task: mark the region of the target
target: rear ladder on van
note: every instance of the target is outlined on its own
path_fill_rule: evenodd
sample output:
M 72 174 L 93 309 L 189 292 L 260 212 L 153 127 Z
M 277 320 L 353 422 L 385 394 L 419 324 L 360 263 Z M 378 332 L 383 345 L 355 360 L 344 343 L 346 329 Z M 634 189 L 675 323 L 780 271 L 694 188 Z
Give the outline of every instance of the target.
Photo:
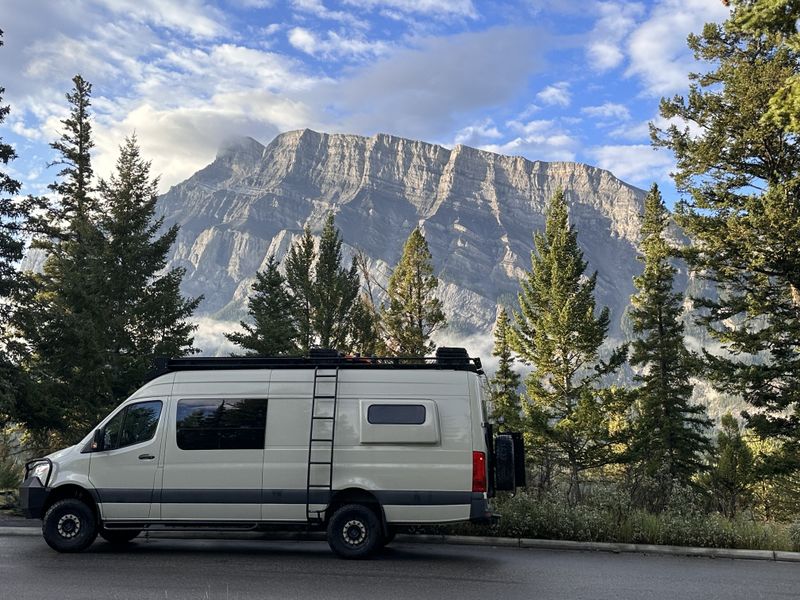
M 315 368 L 311 412 L 308 452 L 306 502 L 306 512 L 308 523 L 321 523 L 324 519 L 324 514 L 330 502 L 333 486 L 333 463 L 337 408 L 339 368 L 319 366 Z

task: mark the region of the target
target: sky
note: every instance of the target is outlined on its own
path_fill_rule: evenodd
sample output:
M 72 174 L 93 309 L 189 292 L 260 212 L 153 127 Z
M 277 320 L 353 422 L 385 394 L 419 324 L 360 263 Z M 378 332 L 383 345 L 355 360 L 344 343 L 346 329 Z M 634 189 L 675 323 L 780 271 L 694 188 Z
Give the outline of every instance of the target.
M 232 136 L 248 135 L 266 144 L 278 133 L 299 128 L 367 135 L 386 133 L 451 146 L 461 144 L 541 161 L 579 161 L 611 170 L 620 179 L 644 188 L 657 181 L 671 204 L 677 197 L 668 175 L 675 165 L 670 152 L 649 147 L 648 122 L 664 125 L 657 111 L 660 97 L 687 93 L 689 71 L 703 70 L 686 47 L 687 34 L 700 31 L 705 22 L 725 20 L 728 12 L 720 0 L 657 0 L 646 2 L 551 0 L 489 1 L 465 0 L 0 0 L 0 28 L 6 32 L 0 54 L 0 86 L 7 88 L 2 103 L 11 105 L 12 112 L 0 129 L 0 137 L 14 145 L 20 158 L 11 164 L 11 173 L 24 182 L 24 193 L 43 193 L 57 175 L 49 143 L 57 137 L 67 106 L 64 96 L 77 72 L 93 84 L 95 173 L 103 178 L 111 174 L 122 139 L 135 132 L 165 191 L 212 161 L 219 146 Z

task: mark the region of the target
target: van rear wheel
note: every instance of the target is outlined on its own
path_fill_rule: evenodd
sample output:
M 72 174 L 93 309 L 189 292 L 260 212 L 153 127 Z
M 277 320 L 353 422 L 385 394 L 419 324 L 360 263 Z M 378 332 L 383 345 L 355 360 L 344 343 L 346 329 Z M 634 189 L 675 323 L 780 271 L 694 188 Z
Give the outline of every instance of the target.
M 90 546 L 97 536 L 97 523 L 93 510 L 82 501 L 74 498 L 57 501 L 49 508 L 44 517 L 42 529 L 44 538 L 47 544 L 56 551 L 66 553 L 81 552 Z
M 365 506 L 357 504 L 350 504 L 339 508 L 333 515 L 329 521 L 327 531 L 327 537 L 329 545 L 334 552 L 341 557 L 349 559 L 358 559 L 368 557 L 381 547 L 381 542 L 383 538 L 380 521 L 374 512 Z

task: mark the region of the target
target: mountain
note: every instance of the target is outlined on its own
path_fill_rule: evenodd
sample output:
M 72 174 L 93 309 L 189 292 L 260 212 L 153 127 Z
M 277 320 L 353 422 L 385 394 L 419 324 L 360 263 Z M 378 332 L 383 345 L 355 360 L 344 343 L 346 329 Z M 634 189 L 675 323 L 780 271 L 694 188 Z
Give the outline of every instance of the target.
M 199 340 L 206 354 L 223 352 L 221 332 L 243 316 L 250 284 L 270 253 L 281 259 L 307 223 L 318 234 L 327 213 L 334 210 L 349 253 L 359 248 L 368 257 L 371 268 L 383 281 L 400 256 L 402 245 L 412 228 L 420 224 L 429 243 L 441 284 L 440 291 L 450 323 L 441 340 L 464 343 L 475 353 L 488 354 L 497 302 L 514 305 L 519 279 L 530 266 L 533 232 L 543 228 L 546 202 L 558 188 L 564 188 L 570 207 L 570 216 L 590 269 L 598 271 L 597 300 L 611 309 L 613 338 L 624 337 L 624 312 L 633 291 L 632 278 L 642 270 L 636 258 L 644 192 L 615 178 L 609 171 L 578 163 L 532 161 L 458 145 L 453 148 L 381 134 L 370 137 L 319 133 L 307 129 L 281 134 L 266 146 L 250 138 L 235 139 L 221 147 L 213 162 L 160 197 L 159 209 L 167 225 L 180 224 L 180 232 L 169 263 L 186 269 L 182 292 L 205 297 L 198 313 L 202 323 Z

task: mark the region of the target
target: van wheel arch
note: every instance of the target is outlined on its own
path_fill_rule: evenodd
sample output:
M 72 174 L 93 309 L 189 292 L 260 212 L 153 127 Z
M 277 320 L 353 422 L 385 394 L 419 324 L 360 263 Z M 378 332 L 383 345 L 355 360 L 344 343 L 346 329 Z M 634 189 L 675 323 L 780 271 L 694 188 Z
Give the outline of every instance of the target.
M 93 513 L 98 525 L 101 521 L 101 516 L 95 499 L 93 494 L 84 488 L 76 484 L 65 484 L 52 489 L 47 496 L 43 509 L 43 515 L 46 514 L 50 507 L 59 501 L 66 499 L 76 499 L 85 503 Z
M 379 520 L 384 534 L 388 534 L 388 527 L 383 507 L 375 495 L 367 490 L 360 488 L 347 488 L 347 489 L 335 491 L 326 510 L 325 519 L 326 524 L 338 509 L 349 504 L 359 504 L 368 508 L 374 512 Z

